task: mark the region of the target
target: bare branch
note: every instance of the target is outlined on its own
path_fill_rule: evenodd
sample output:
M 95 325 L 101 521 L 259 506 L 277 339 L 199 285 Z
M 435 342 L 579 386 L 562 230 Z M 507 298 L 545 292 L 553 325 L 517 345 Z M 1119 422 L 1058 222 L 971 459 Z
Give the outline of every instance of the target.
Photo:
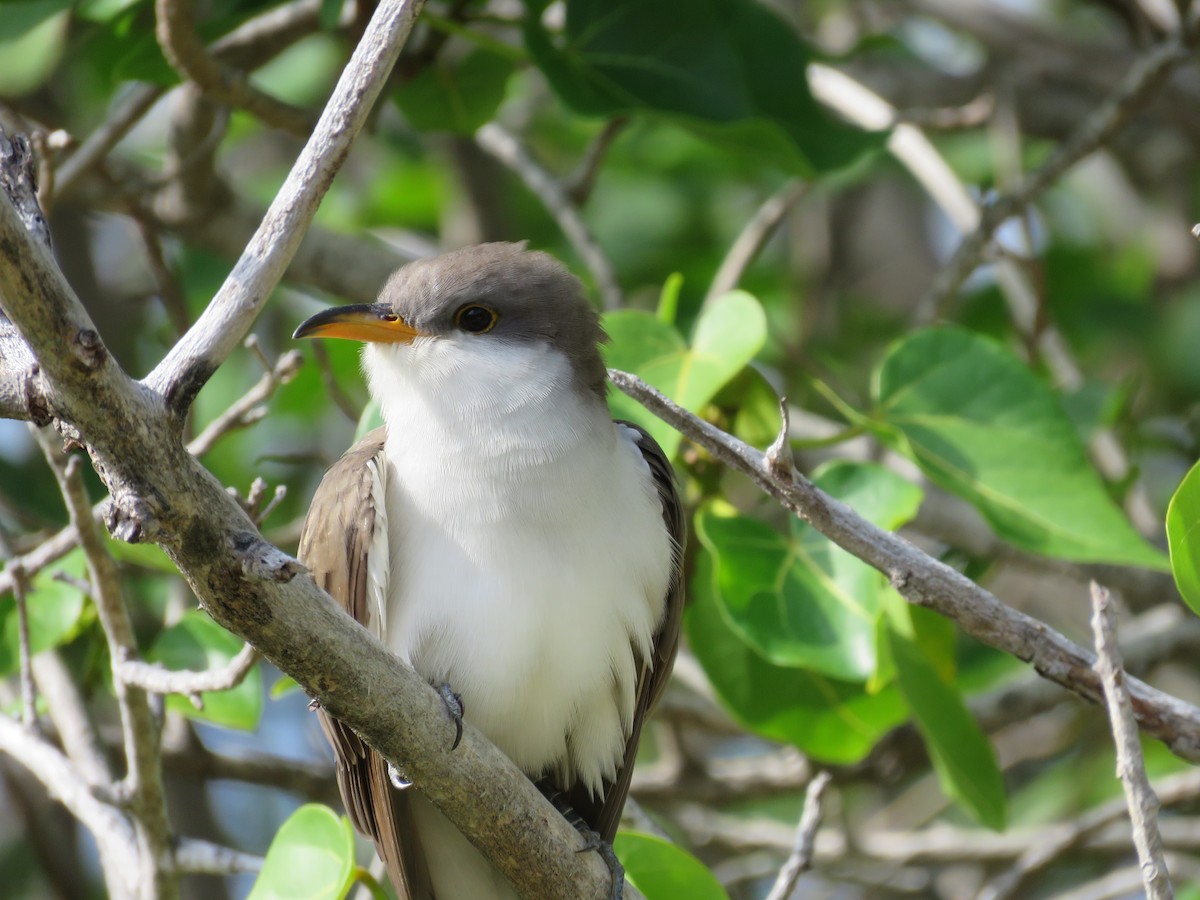
M 146 379 L 146 384 L 166 398 L 169 408 L 179 417 L 219 364 L 244 337 L 296 251 L 318 205 L 379 94 L 422 6 L 422 0 L 388 0 L 380 4 L 336 87 L 314 131 L 260 225 L 220 290 L 196 323 Z
M 706 295 L 704 303 L 709 304 L 718 297 L 736 288 L 745 270 L 758 254 L 788 213 L 807 191 L 807 183 L 799 180 L 791 180 L 764 201 L 744 227 L 724 257 Z
M 50 198 L 51 205 L 59 203 L 76 189 L 82 178 L 103 160 L 113 148 L 128 132 L 153 106 L 164 93 L 164 88 L 157 85 L 137 84 L 123 97 L 116 108 L 56 170 L 54 189 Z
M 1120 652 L 1116 639 L 1109 592 L 1094 581 L 1091 586 L 1092 608 L 1092 625 L 1097 656 L 1095 669 L 1102 682 L 1116 748 L 1117 774 L 1123 786 L 1147 895 L 1150 900 L 1170 900 L 1174 895 L 1163 853 L 1162 841 L 1157 822 L 1159 803 L 1147 775 Z
M 301 137 L 308 135 L 312 124 L 309 114 L 277 99 L 250 85 L 245 79 L 224 70 L 209 53 L 199 38 L 191 0 L 156 0 L 156 35 L 164 55 L 183 77 L 194 82 L 212 99 L 220 103 L 246 110 L 268 124 Z
M 539 164 L 517 138 L 495 122 L 489 122 L 476 131 L 475 140 L 481 148 L 515 172 L 553 217 L 584 263 L 595 280 L 603 308 L 607 310 L 619 309 L 623 304 L 622 293 L 611 263 L 586 225 L 578 208 L 569 198 L 563 186 Z
M 885 574 L 893 587 L 912 604 L 925 606 L 955 621 L 968 635 L 1031 664 L 1042 675 L 1094 703 L 1102 703 L 1103 693 L 1090 653 L 1036 619 L 1015 610 L 953 568 L 925 554 L 901 538 L 866 521 L 843 504 L 826 495 L 799 473 L 790 482 L 778 480 L 761 452 L 686 411 L 659 392 L 629 373 L 609 370 L 612 383 L 725 464 L 749 476 L 763 490 L 839 546 Z M 1142 728 L 1165 743 L 1178 757 L 1200 762 L 1200 709 L 1132 678 L 1128 681 L 1136 715 Z
M 37 655 L 33 662 L 35 675 L 46 702 L 49 718 L 68 757 L 92 788 L 113 795 L 113 777 L 107 758 L 102 750 L 82 696 L 74 682 L 70 672 L 56 650 L 50 650 Z
M 979 263 L 996 229 L 1006 220 L 1034 201 L 1069 169 L 1112 138 L 1175 67 L 1191 57 L 1191 45 L 1196 39 L 1196 22 L 1194 14 L 1182 33 L 1157 46 L 1136 61 L 1112 95 L 1077 127 L 1071 136 L 1059 144 L 1046 162 L 1010 192 L 985 205 L 977 226 L 963 241 L 949 262 L 939 273 L 921 306 L 929 310 L 940 310 Z
M 787 900 L 791 895 L 801 874 L 811 867 L 817 830 L 821 819 L 821 805 L 823 794 L 831 779 L 827 772 L 820 772 L 808 785 L 792 851 L 780 872 L 766 900 Z
M 303 364 L 303 356 L 298 350 L 291 350 L 281 355 L 250 390 L 209 424 L 201 433 L 188 444 L 188 451 L 200 458 L 212 449 L 220 439 L 231 431 L 251 424 L 259 419 L 252 412 L 268 399 L 280 385 L 285 384 L 293 378 Z M 250 346 L 251 336 L 246 343 Z
M 178 895 L 176 875 L 164 866 L 169 854 L 170 838 L 159 751 L 159 729 L 144 692 L 128 686 L 119 676 L 119 664 L 136 654 L 136 639 L 122 594 L 118 570 L 93 517 L 82 478 L 81 459 L 75 456 L 65 461 L 50 435 L 38 433 L 37 438 L 58 483 L 86 560 L 98 617 L 107 640 L 114 673 L 114 691 L 120 713 L 127 770 L 125 788 L 134 822 L 134 831 L 139 851 L 137 872 L 139 894 L 158 898 Z
M 181 840 L 173 853 L 173 864 L 175 871 L 181 874 L 227 875 L 258 872 L 262 868 L 263 858 L 205 841 L 189 838 Z
M 199 707 L 199 695 L 204 692 L 230 690 L 242 682 L 258 660 L 258 654 L 251 645 L 246 645 L 227 664 L 221 667 L 202 671 L 171 671 L 159 665 L 132 659 L 127 659 L 117 664 L 115 671 L 116 676 L 126 683 L 152 693 L 165 694 L 173 693 L 188 696 Z
M 27 769 L 46 789 L 49 795 L 64 805 L 95 837 L 109 894 L 114 897 L 136 897 L 136 881 L 139 870 L 139 854 L 129 822 L 119 812 L 94 797 L 89 785 L 79 774 L 71 763 L 57 748 L 23 728 L 9 717 L 0 715 L 0 749 Z

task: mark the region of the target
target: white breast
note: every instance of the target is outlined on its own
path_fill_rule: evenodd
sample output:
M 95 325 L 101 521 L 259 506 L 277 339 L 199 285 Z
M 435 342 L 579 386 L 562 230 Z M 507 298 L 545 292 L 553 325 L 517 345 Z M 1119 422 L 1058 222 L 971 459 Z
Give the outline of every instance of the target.
M 578 779 L 595 791 L 616 772 L 628 736 L 638 674 L 634 647 L 644 659 L 663 610 L 672 557 L 656 489 L 630 429 L 612 424 L 602 403 L 571 388 L 567 361 L 554 351 L 525 344 L 508 347 L 466 336 L 458 341 L 441 338 L 398 350 L 369 346 L 365 364 L 388 426 L 387 521 L 390 561 L 386 602 L 386 643 L 427 679 L 447 682 L 463 696 L 466 716 L 532 777 L 554 772 L 564 787 Z

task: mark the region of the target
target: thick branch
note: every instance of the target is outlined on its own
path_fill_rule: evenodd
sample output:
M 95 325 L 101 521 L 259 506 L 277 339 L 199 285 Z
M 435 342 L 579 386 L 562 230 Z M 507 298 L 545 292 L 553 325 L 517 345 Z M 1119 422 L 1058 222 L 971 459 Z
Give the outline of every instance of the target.
M 1011 608 L 958 571 L 924 553 L 901 538 L 859 517 L 848 507 L 824 493 L 799 473 L 790 482 L 777 478 L 761 452 L 686 411 L 635 376 L 610 369 L 611 380 L 621 389 L 725 464 L 749 476 L 763 491 L 806 521 L 840 547 L 887 575 L 893 587 L 911 603 L 929 608 L 955 621 L 964 631 L 979 640 L 1032 664 L 1040 674 L 1094 703 L 1103 703 L 1103 693 L 1091 654 L 1041 622 Z M 1128 682 L 1135 712 L 1141 727 L 1186 760 L 1200 761 L 1200 709 L 1130 677 Z

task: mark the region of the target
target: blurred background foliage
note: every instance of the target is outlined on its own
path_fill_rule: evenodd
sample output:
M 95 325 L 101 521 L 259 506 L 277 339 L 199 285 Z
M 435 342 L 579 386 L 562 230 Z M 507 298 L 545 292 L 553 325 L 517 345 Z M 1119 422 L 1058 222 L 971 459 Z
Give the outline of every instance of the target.
M 1194 664 L 1200 632 L 1167 573 L 1163 520 L 1171 494 L 1197 457 L 1200 325 L 1195 220 L 1200 124 L 1200 70 L 1185 63 L 1134 108 L 1123 129 L 1007 220 L 957 291 L 932 290 L 962 235 L 937 186 L 986 202 L 1014 189 L 1102 107 L 1126 72 L 1177 27 L 1180 5 L 1136 0 L 698 0 L 685 4 L 632 0 L 431 1 L 370 124 L 322 204 L 310 242 L 257 323 L 254 345 L 234 354 L 198 396 L 189 427 L 194 436 L 244 398 L 291 346 L 292 328 L 325 303 L 368 300 L 389 269 L 412 257 L 484 240 L 524 240 L 567 261 L 605 309 L 610 365 L 633 371 L 726 430 L 764 448 L 779 430 L 778 396 L 791 406 L 790 442 L 802 470 L 861 514 L 959 567 L 1012 605 L 1087 644 L 1087 579 L 1099 576 L 1121 598 L 1130 669 L 1186 699 L 1200 700 Z M 635 881 L 652 896 L 764 896 L 790 845 L 805 786 L 819 768 L 834 775 L 815 863 L 796 896 L 970 898 L 1054 829 L 1118 795 L 1106 718 L 893 593 L 883 576 L 828 543 L 622 396 L 613 411 L 645 423 L 673 455 L 693 513 L 687 645 L 634 784 L 637 829 L 661 829 L 710 871 L 651 837 L 627 835 L 617 844 Z M 368 1 L 158 0 L 158 10 L 185 8 L 218 64 L 295 113 L 273 120 L 185 84 L 160 47 L 151 0 L 0 0 L 0 122 L 35 136 L 43 158 L 42 188 L 60 262 L 125 370 L 143 376 L 207 304 L 285 177 L 372 9 Z M 262 855 L 286 817 L 310 799 L 337 806 L 327 751 L 302 696 L 263 663 L 236 690 L 165 703 L 164 762 L 175 829 Z M 354 345 L 314 346 L 202 456 L 207 468 L 244 497 L 260 477 L 271 500 L 263 532 L 291 553 L 316 480 L 370 417 Z M 0 879 L 5 897 L 94 896 L 102 890 L 90 842 L 15 764 L 0 759 Z M 240 644 L 208 620 L 160 552 L 113 543 L 144 655 L 171 668 L 206 668 L 231 660 Z M 107 651 L 74 553 L 30 582 L 34 650 L 57 649 L 105 741 L 116 744 Z M 31 552 L 66 523 L 56 486 L 25 424 L 0 422 L 0 529 L 5 556 Z M 1132 850 L 1117 828 L 1071 850 L 1014 896 L 1124 896 L 1088 887 L 1131 868 Z M 929 181 L 886 142 L 899 131 L 860 129 L 862 101 L 808 88 L 813 63 L 832 66 L 885 99 L 949 167 Z M 1196 797 L 1173 803 L 1169 844 L 1178 884 L 1200 883 Z M 308 805 L 286 834 L 353 851 L 342 824 Z M 5 705 L 16 708 L 16 617 L 9 599 L 0 600 Z M 185 896 L 244 896 L 254 878 L 185 878 Z M 1150 773 L 1166 777 L 1184 765 L 1147 740 Z M 741 236 L 754 245 L 731 281 L 722 265 Z M 97 134 L 123 121 L 98 157 L 77 165 Z M 339 863 L 328 876 L 338 890 L 353 871 Z M 263 878 L 296 874 L 277 860 Z

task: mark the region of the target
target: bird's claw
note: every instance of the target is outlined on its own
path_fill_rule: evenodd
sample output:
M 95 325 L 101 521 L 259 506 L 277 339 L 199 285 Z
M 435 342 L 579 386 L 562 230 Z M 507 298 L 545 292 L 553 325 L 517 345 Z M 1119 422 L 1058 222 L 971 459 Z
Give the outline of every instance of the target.
M 583 838 L 584 844 L 576 853 L 597 852 L 609 870 L 611 878 L 610 885 L 609 900 L 623 900 L 623 892 L 625 871 L 612 846 L 578 814 L 558 789 L 545 778 L 535 784 L 543 794 L 563 817 Z
M 460 694 L 453 691 L 450 685 L 444 681 L 433 684 L 443 702 L 455 726 L 455 737 L 451 747 L 451 752 L 458 747 L 463 735 L 463 721 L 465 713 L 465 705 Z

